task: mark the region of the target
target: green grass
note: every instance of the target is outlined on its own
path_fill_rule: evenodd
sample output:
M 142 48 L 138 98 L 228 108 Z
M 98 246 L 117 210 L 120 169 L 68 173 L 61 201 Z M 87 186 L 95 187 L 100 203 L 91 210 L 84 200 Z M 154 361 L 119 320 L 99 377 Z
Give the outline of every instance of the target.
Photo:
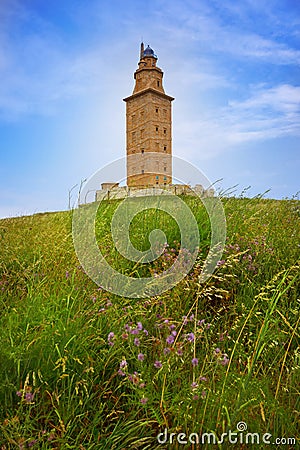
M 198 281 L 200 270 L 209 248 L 210 226 L 205 210 L 194 198 L 185 198 L 197 218 L 201 240 L 199 257 L 191 273 L 173 289 L 158 296 L 145 299 L 122 298 L 98 288 L 84 273 L 72 247 L 72 212 L 52 213 L 0 220 L 0 327 L 0 448 L 77 449 L 116 449 L 199 448 L 195 445 L 158 444 L 157 434 L 167 428 L 169 433 L 215 432 L 218 436 L 230 429 L 234 431 L 238 422 L 247 422 L 249 433 L 270 433 L 274 437 L 299 437 L 300 405 L 299 388 L 300 384 L 299 311 L 300 202 L 296 200 L 276 200 L 237 198 L 222 199 L 227 221 L 227 239 L 223 259 L 211 278 L 202 285 Z M 150 276 L 171 266 L 180 245 L 180 233 L 174 220 L 161 211 L 151 210 L 138 214 L 130 227 L 132 243 L 140 250 L 148 249 L 148 235 L 153 228 L 161 228 L 167 236 L 169 246 L 158 260 L 148 265 L 132 263 L 119 256 L 113 247 L 110 232 L 110 223 L 119 201 L 103 202 L 98 214 L 96 233 L 99 245 L 108 260 L 120 272 L 134 276 Z M 201 448 L 234 448 L 228 443 L 213 446 L 201 445 Z M 297 444 L 290 444 L 283 448 L 297 448 Z M 249 448 L 241 443 L 239 448 Z

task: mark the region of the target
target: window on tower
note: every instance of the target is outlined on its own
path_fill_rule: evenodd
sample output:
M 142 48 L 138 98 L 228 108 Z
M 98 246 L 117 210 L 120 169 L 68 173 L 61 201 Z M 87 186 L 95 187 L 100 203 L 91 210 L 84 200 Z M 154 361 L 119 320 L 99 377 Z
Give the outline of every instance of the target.
M 159 109 L 157 108 L 155 110 L 157 114 L 159 111 Z
M 163 133 L 164 132 L 165 135 L 167 131 L 164 127 Z
M 143 170 L 142 168 L 141 173 L 144 174 L 144 169 Z
M 156 126 L 156 132 L 160 131 L 159 130 L 158 126 Z
M 167 149 L 166 145 L 165 147 L 164 145 L 164 151 L 168 150 Z
M 141 151 L 142 154 L 144 154 L 144 148 L 142 148 Z
M 160 87 L 160 82 L 161 81 L 157 80 L 157 87 Z

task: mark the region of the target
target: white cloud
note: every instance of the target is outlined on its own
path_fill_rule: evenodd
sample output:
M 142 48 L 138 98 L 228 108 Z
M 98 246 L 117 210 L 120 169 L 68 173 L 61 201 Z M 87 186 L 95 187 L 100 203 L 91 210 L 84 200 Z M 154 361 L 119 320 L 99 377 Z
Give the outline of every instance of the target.
M 202 117 L 187 121 L 183 115 L 178 115 L 175 126 L 174 141 L 179 155 L 193 154 L 201 159 L 209 159 L 228 151 L 241 144 L 254 141 L 258 142 L 281 137 L 294 136 L 300 136 L 300 87 L 284 84 L 269 88 L 253 87 L 252 95 L 243 101 L 231 101 L 226 107 L 202 112 Z

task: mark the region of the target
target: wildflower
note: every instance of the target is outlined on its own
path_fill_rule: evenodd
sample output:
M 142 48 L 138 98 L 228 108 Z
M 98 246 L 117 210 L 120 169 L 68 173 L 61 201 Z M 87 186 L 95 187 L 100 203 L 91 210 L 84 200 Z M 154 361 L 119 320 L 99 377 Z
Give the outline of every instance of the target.
M 194 333 L 190 332 L 192 333 L 187 334 L 186 336 L 188 341 L 193 342 L 195 340 L 195 336 Z
M 125 376 L 126 374 L 120 369 L 119 368 L 118 373 L 120 376 Z
M 177 331 L 175 330 L 174 329 L 171 333 L 171 335 L 175 337 L 177 335 Z
M 192 360 L 192 364 L 193 366 L 197 366 L 198 364 L 198 359 L 197 358 L 193 358 Z
M 189 318 L 190 321 L 193 321 L 195 317 L 193 313 Z
M 108 344 L 111 346 L 115 345 L 114 344 L 113 340 L 115 335 L 113 334 L 115 333 L 111 332 L 108 334 Z
M 164 348 L 163 352 L 165 356 L 166 355 L 169 353 L 170 353 L 171 349 L 170 351 L 170 348 L 166 347 L 168 348 Z
M 201 319 L 198 323 L 199 326 L 202 326 L 204 324 L 205 320 L 206 319 Z
M 145 404 L 148 402 L 148 398 L 144 397 L 140 399 L 140 403 Z
M 16 394 L 17 396 L 22 397 L 23 395 L 22 391 L 17 391 Z
M 202 391 L 201 396 L 203 398 L 207 397 L 206 396 L 206 391 Z
M 167 344 L 172 345 L 170 344 L 174 343 L 174 337 L 175 336 L 171 335 L 169 336 L 168 336 L 166 340 Z
M 33 398 L 34 398 L 34 394 L 30 393 L 32 392 L 27 392 L 25 395 L 25 401 L 28 403 L 32 402 Z
M 191 383 L 191 388 L 194 389 L 196 389 L 198 387 L 198 383 L 194 382 Z
M 143 389 L 145 387 L 145 383 L 140 383 L 139 388 Z
M 140 353 L 138 355 L 138 360 L 143 361 L 145 357 L 144 354 Z
M 123 333 L 121 336 L 123 340 L 124 338 L 124 340 L 128 339 L 128 333 Z
M 206 326 L 206 329 L 208 329 L 212 326 L 211 325 L 209 322 Z
M 135 371 L 133 375 L 128 374 L 130 375 L 128 377 L 131 382 L 136 385 L 138 384 L 140 380 L 139 377 L 138 373 Z
M 34 446 L 37 442 L 37 440 L 32 440 L 28 442 L 27 446 L 29 447 L 33 447 L 33 444 Z
M 219 354 L 221 352 L 220 348 L 216 348 L 215 351 L 216 354 Z
M 141 322 L 138 322 L 137 324 L 137 328 L 138 330 L 142 330 L 143 328 L 143 326 Z
M 127 362 L 126 359 L 123 359 L 120 363 L 120 368 L 125 368 L 127 366 Z
M 199 396 L 198 395 L 194 395 L 193 398 L 193 400 L 197 401 L 198 399 L 199 401 Z
M 147 337 L 149 333 L 148 332 L 145 328 L 143 331 L 144 332 Z
M 140 330 L 137 328 L 133 329 L 129 332 L 134 335 L 140 334 L 139 333 Z
M 173 330 L 175 327 L 174 323 L 173 325 L 172 323 L 169 327 L 170 330 Z
M 200 379 L 200 381 L 207 381 L 207 378 L 203 376 L 201 376 Z
M 67 270 L 65 274 L 66 279 L 70 278 L 69 277 L 69 273 Z
M 154 366 L 157 368 L 161 368 L 162 367 L 162 363 L 158 360 L 157 359 L 154 363 Z
M 183 355 L 183 351 L 182 348 L 178 348 L 177 352 L 178 356 L 182 356 Z
M 229 359 L 226 354 L 225 356 L 224 354 L 222 361 L 221 359 L 220 364 L 223 364 L 221 365 L 225 366 L 229 363 Z
M 169 321 L 170 320 L 166 319 L 165 318 L 164 323 L 168 324 L 166 323 L 169 323 Z
M 140 340 L 137 338 L 134 339 L 134 344 L 137 346 L 141 345 L 140 344 Z
M 217 267 L 219 267 L 225 264 L 225 260 L 219 260 L 217 263 Z

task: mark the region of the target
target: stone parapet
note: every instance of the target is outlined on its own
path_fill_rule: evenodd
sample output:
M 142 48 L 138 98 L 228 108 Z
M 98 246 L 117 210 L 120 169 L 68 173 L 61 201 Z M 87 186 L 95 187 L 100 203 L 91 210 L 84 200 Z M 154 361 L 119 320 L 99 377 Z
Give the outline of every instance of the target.
M 186 195 L 193 196 L 210 197 L 214 197 L 215 192 L 213 188 L 204 189 L 202 185 L 197 184 L 193 187 L 188 185 L 174 184 L 168 186 L 146 187 L 142 186 L 130 187 L 126 186 L 120 187 L 113 187 L 110 189 L 105 189 L 97 190 L 95 200 L 97 201 L 119 199 L 123 199 L 129 197 L 137 197 L 157 195 L 161 195 L 162 191 L 164 191 L 164 194 L 170 193 L 172 195 Z

